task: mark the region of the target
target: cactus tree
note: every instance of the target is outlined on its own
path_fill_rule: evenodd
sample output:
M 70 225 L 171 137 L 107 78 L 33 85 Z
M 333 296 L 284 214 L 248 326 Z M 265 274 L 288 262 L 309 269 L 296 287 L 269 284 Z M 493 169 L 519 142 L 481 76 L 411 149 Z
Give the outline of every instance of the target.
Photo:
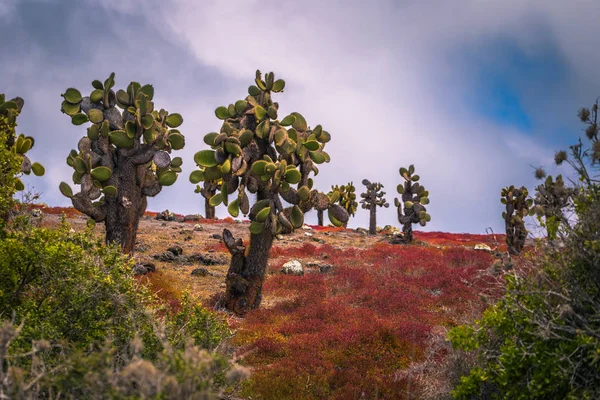
M 0 150 L 0 177 L 0 220 L 4 221 L 8 219 L 8 212 L 12 204 L 12 198 L 16 191 L 24 190 L 24 185 L 18 176 L 22 173 L 29 175 L 32 171 L 35 175 L 40 176 L 44 174 L 44 167 L 40 164 L 36 162 L 32 163 L 26 154 L 34 145 L 34 138 L 23 134 L 17 135 L 15 130 L 17 117 L 21 111 L 24 104 L 24 100 L 18 97 L 11 100 L 5 101 L 5 95 L 0 93 L 0 146 L 3 146 Z
M 224 243 L 232 255 L 230 267 L 226 279 L 225 306 L 240 315 L 261 305 L 262 287 L 270 249 L 275 235 L 280 232 L 293 230 L 303 225 L 304 213 L 314 207 L 328 208 L 333 222 L 341 224 L 349 219 L 344 209 L 338 205 L 330 205 L 327 196 L 311 189 L 312 182 L 309 178 L 310 173 L 318 174 L 317 165 L 329 161 L 329 155 L 323 150 L 331 135 L 319 125 L 311 129 L 302 115 L 296 112 L 279 119 L 277 103 L 272 101 L 272 94 L 283 91 L 285 83 L 282 79 L 276 80 L 272 72 L 266 74 L 263 81 L 261 72 L 257 70 L 255 84 L 248 88 L 249 96 L 226 107 L 218 107 L 214 113 L 223 123 L 220 131 L 207 134 L 203 140 L 212 148 L 196 152 L 194 159 L 201 169 L 194 179 L 207 181 L 222 179 L 221 191 L 211 198 L 210 203 L 215 206 L 223 203 L 234 218 L 241 213 L 250 217 L 250 239 L 247 248 L 240 238 L 235 239 L 227 228 L 223 233 Z M 256 200 L 251 206 L 248 194 L 256 194 Z M 234 193 L 235 199 L 228 199 Z
M 410 164 L 409 168 L 402 167 L 399 171 L 401 176 L 405 181 L 397 186 L 397 191 L 401 196 L 401 201 L 395 197 L 395 205 L 397 208 L 399 222 L 402 226 L 405 243 L 411 243 L 413 238 L 412 225 L 418 223 L 423 226 L 432 219 L 428 213 L 425 206 L 429 203 L 429 192 L 418 182 L 420 178 L 419 175 L 414 174 L 415 170 L 414 166 Z
M 75 184 L 81 184 L 81 191 L 75 194 L 67 183 L 60 183 L 61 192 L 72 200 L 73 206 L 96 222 L 104 222 L 106 227 L 106 241 L 120 244 L 124 253 L 133 253 L 139 220 L 147 207 L 147 196 L 154 197 L 166 186 L 172 185 L 176 181 L 182 162 L 180 157 L 171 158 L 170 152 L 184 148 L 184 138 L 176 128 L 184 122 L 181 115 L 154 108 L 153 98 L 154 90 L 152 86 L 131 82 L 125 90 L 114 91 L 114 73 L 103 83 L 97 80 L 92 82 L 93 90 L 89 96 L 83 97 L 77 89 L 70 88 L 63 94 L 62 111 L 69 116 L 74 126 L 90 122 L 86 135 L 78 141 L 78 150 L 72 150 L 65 162 L 74 169 L 73 178 Z
M 338 204 L 345 209 L 349 216 L 354 216 L 356 212 L 358 204 L 356 200 L 355 188 L 352 182 L 347 183 L 349 184 L 338 186 L 339 185 L 332 186 L 332 189 L 327 195 L 329 198 L 331 204 Z M 318 222 L 319 226 L 323 226 L 323 211 L 318 210 Z M 345 227 L 347 226 L 347 222 L 341 224 Z
M 579 189 L 565 186 L 562 176 L 558 175 L 554 181 L 551 175 L 545 179 L 544 183 L 536 187 L 536 192 L 534 200 L 535 205 L 533 209 L 541 224 L 544 217 L 543 225 L 546 227 L 548 239 L 556 239 L 559 227 L 562 224 L 570 228 L 569 222 L 564 213 L 565 208 L 572 204 L 572 198 L 577 195 Z
M 369 234 L 374 235 L 376 234 L 376 206 L 388 208 L 389 204 L 383 196 L 387 193 L 380 191 L 384 186 L 380 183 L 376 182 L 372 183 L 365 178 L 362 182 L 367 188 L 366 192 L 361 193 L 362 200 L 360 201 L 363 209 L 368 209 L 370 212 L 370 217 Z
M 509 253 L 515 255 L 520 254 L 525 243 L 528 232 L 525 226 L 524 218 L 531 213 L 530 209 L 533 204 L 533 200 L 528 198 L 528 192 L 525 187 L 517 188 L 512 186 L 502 189 L 501 194 L 501 202 L 506 206 L 506 210 L 501 214 L 505 221 L 506 233 L 506 241 Z

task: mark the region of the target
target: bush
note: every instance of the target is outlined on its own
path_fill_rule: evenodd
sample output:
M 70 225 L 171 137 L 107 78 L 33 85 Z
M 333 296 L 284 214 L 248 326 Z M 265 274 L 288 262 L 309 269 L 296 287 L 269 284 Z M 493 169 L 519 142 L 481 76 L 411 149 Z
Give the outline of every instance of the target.
M 2 230 L 8 218 L 7 216 L 13 205 L 13 196 L 17 190 L 16 186 L 17 182 L 16 176 L 20 172 L 21 160 L 17 154 L 11 151 L 11 147 L 5 146 L 10 137 L 14 136 L 15 127 L 14 123 L 10 124 L 7 117 L 0 114 L 0 231 Z
M 68 398 L 195 398 L 219 391 L 226 382 L 227 359 L 212 352 L 229 333 L 226 324 L 184 295 L 179 311 L 170 311 L 160 307 L 155 298 L 132 278 L 132 260 L 121 254 L 117 247 L 107 247 L 100 240 L 92 239 L 89 232 L 76 233 L 65 223 L 55 230 L 30 227 L 9 231 L 0 244 L 0 398 L 38 398 L 55 397 L 59 393 Z

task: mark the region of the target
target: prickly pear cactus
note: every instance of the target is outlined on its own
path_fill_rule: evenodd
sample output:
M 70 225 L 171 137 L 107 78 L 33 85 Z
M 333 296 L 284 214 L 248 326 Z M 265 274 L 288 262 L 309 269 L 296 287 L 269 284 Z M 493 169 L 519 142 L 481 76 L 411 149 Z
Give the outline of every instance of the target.
M 16 125 L 16 120 L 24 105 L 24 100 L 19 97 L 9 100 L 5 100 L 5 95 L 0 93 L 0 128 L 6 136 L 4 145 L 6 149 L 17 155 L 21 163 L 20 168 L 20 173 L 28 175 L 32 172 L 37 176 L 42 176 L 45 172 L 44 167 L 37 162 L 32 162 L 26 154 L 34 145 L 35 141 L 33 137 L 22 134 L 17 135 L 15 129 Z M 24 185 L 17 175 L 15 178 L 15 187 L 16 191 L 21 191 L 25 189 Z
M 93 91 L 84 98 L 78 89 L 70 88 L 63 93 L 62 112 L 71 118 L 73 125 L 91 124 L 87 129 L 87 135 L 80 139 L 76 150 L 71 151 L 66 161 L 73 170 L 73 182 L 82 188 L 76 194 L 67 183 L 61 181 L 60 188 L 62 194 L 71 199 L 74 207 L 97 222 L 104 222 L 106 226 L 106 241 L 119 243 L 125 253 L 133 253 L 139 220 L 146 208 L 148 196 L 156 196 L 164 186 L 170 186 L 175 182 L 181 169 L 182 161 L 180 157 L 171 158 L 172 151 L 183 149 L 185 142 L 184 137 L 177 128 L 184 122 L 180 114 L 174 113 L 170 114 L 164 109 L 156 110 L 153 103 L 154 89 L 152 85 L 143 85 L 132 81 L 126 89 L 114 91 L 114 72 L 103 83 L 97 80 L 92 81 Z
M 534 210 L 530 210 L 533 204 L 533 199 L 528 199 L 528 192 L 525 187 L 517 188 L 512 186 L 502 189 L 501 194 L 501 202 L 506 206 L 506 210 L 501 214 L 505 221 L 506 231 L 506 240 L 509 253 L 515 255 L 520 254 L 525 243 L 528 232 L 525 226 L 524 219 L 527 215 L 531 215 Z
M 356 197 L 355 188 L 352 182 L 347 183 L 349 184 L 337 186 L 339 185 L 332 186 L 332 189 L 327 195 L 331 204 L 339 204 L 347 212 L 349 216 L 354 216 L 356 212 L 358 205 L 356 201 Z M 318 222 L 321 227 L 323 224 L 323 212 L 320 210 L 318 210 Z M 344 228 L 347 226 L 347 222 L 343 223 Z
M 534 205 L 533 210 L 542 226 L 546 227 L 549 240 L 556 239 L 560 225 L 565 224 L 569 227 L 569 222 L 562 211 L 572 204 L 572 198 L 578 194 L 578 188 L 572 188 L 565 186 L 562 176 L 558 175 L 555 181 L 551 175 L 545 179 L 544 183 L 536 187 L 536 193 L 533 201 Z
M 235 240 L 228 230 L 223 231 L 224 242 L 233 256 L 227 279 L 226 307 L 241 314 L 259 306 L 268 254 L 274 235 L 301 227 L 304 221 L 304 213 L 313 208 L 324 208 L 329 210 L 333 219 L 341 224 L 349 218 L 342 206 L 329 204 L 328 196 L 312 189 L 311 173 L 318 174 L 318 165 L 329 162 L 330 156 L 323 150 L 332 137 L 319 124 L 311 129 L 301 114 L 294 112 L 286 116 L 279 115 L 279 104 L 272 99 L 272 95 L 283 91 L 286 83 L 271 72 L 264 76 L 257 70 L 254 84 L 248 88 L 248 96 L 226 106 L 218 107 L 215 112 L 217 118 L 223 121 L 219 132 L 208 133 L 203 140 L 211 148 L 195 153 L 194 160 L 200 168 L 189 177 L 192 182 L 222 181 L 220 191 L 214 194 L 209 201 L 212 206 L 225 205 L 232 216 L 247 215 L 250 219 L 250 241 L 247 255 L 241 239 Z M 256 194 L 256 201 L 252 205 L 248 194 Z M 285 207 L 283 200 L 291 205 Z
M 362 200 L 360 201 L 362 208 L 370 210 L 370 221 L 369 234 L 374 235 L 376 234 L 376 206 L 388 208 L 389 204 L 384 197 L 386 193 L 380 190 L 384 187 L 381 183 L 376 182 L 372 183 L 365 178 L 362 182 L 367 188 L 366 192 L 361 193 Z
M 402 167 L 399 171 L 401 176 L 405 181 L 397 186 L 397 192 L 401 195 L 401 199 L 395 198 L 394 202 L 397 209 L 399 222 L 402 226 L 404 237 L 404 242 L 411 243 L 413 239 L 412 225 L 418 223 L 423 226 L 432 219 L 428 213 L 425 206 L 429 203 L 429 193 L 424 186 L 418 183 L 420 177 L 414 173 L 415 169 L 412 164 L 407 168 Z

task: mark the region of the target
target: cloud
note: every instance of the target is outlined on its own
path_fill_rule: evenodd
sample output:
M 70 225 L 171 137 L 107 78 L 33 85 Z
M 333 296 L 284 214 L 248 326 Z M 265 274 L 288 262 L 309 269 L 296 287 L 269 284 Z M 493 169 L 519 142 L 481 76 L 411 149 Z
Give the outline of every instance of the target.
M 257 68 L 269 71 L 286 80 L 286 92 L 277 96 L 283 114 L 299 110 L 312 126 L 322 124 L 333 136 L 327 147 L 333 161 L 323 165 L 315 183 L 322 190 L 353 180 L 360 192 L 362 178 L 383 182 L 391 204 L 399 181 L 398 167 L 414 164 L 430 194 L 432 222 L 424 230 L 483 232 L 488 225 L 502 232 L 500 188 L 509 184 L 535 186 L 529 165 L 548 165 L 555 150 L 577 138 L 576 108 L 593 100 L 600 90 L 594 51 L 596 23 L 600 7 L 593 2 L 503 1 L 343 1 L 168 1 L 115 0 L 80 3 L 62 24 L 71 47 L 83 49 L 79 56 L 65 51 L 66 59 L 54 59 L 47 48 L 29 38 L 25 44 L 32 52 L 17 51 L 25 70 L 13 67 L 5 86 L 12 81 L 14 92 L 22 87 L 27 95 L 40 98 L 30 102 L 32 115 L 43 116 L 49 138 L 41 140 L 46 153 L 39 156 L 59 165 L 82 133 L 45 104 L 68 86 L 81 87 L 115 69 L 119 85 L 134 79 L 155 84 L 157 105 L 182 113 L 185 120 L 182 131 L 186 136 L 186 147 L 182 152 L 184 172 L 176 184 L 148 202 L 153 210 L 168 208 L 185 213 L 202 212 L 202 199 L 187 180 L 193 153 L 205 147 L 202 135 L 220 128 L 213 109 L 244 97 Z M 515 90 L 511 92 L 529 123 L 522 126 L 507 124 L 485 112 L 477 102 L 483 96 L 501 96 L 484 85 L 487 72 L 494 70 Z M 378 210 L 378 223 L 398 225 L 394 208 Z M 52 168 L 52 181 L 70 179 L 69 167 Z M 368 213 L 360 209 L 350 226 L 367 226 Z M 51 201 L 67 204 L 51 187 L 46 190 Z M 31 123 L 30 135 L 42 127 Z

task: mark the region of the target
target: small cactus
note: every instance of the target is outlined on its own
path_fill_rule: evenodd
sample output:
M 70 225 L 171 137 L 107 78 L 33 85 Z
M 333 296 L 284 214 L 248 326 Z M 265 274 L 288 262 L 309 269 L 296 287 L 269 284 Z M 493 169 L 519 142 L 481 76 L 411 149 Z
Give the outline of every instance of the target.
M 413 239 L 412 225 L 418 223 L 424 227 L 431 219 L 430 213 L 428 214 L 425 206 L 429 203 L 429 193 L 424 186 L 417 182 L 420 178 L 419 175 L 415 175 L 415 166 L 411 165 L 407 168 L 401 167 L 399 172 L 405 183 L 397 185 L 397 191 L 401 196 L 400 200 L 395 198 L 395 205 L 397 208 L 399 222 L 402 226 L 405 243 L 411 243 Z
M 72 124 L 77 125 L 92 122 L 87 129 L 87 135 L 80 139 L 77 150 L 72 150 L 65 161 L 73 170 L 73 183 L 81 185 L 81 192 L 74 194 L 68 183 L 62 182 L 59 187 L 62 194 L 70 198 L 75 208 L 97 222 L 104 222 L 106 226 L 106 241 L 119 243 L 125 253 L 133 253 L 139 220 L 146 208 L 148 197 L 156 196 L 164 186 L 170 186 L 175 182 L 181 169 L 182 161 L 180 157 L 171 158 L 171 151 L 183 149 L 186 140 L 177 128 L 184 122 L 180 114 L 170 113 L 163 109 L 156 110 L 153 103 L 154 89 L 151 85 L 142 85 L 132 81 L 125 90 L 114 91 L 114 72 L 103 83 L 97 80 L 92 81 L 93 89 L 89 96 L 83 97 L 77 88 L 69 88 L 63 93 L 62 112 L 71 118 Z
M 384 187 L 381 183 L 376 182 L 372 183 L 365 178 L 362 182 L 367 188 L 366 192 L 361 193 L 362 200 L 360 201 L 362 208 L 370 211 L 370 216 L 369 235 L 375 235 L 377 231 L 376 222 L 376 210 L 378 206 L 388 208 L 389 204 L 384 197 L 386 193 L 380 190 Z
M 506 206 L 506 210 L 501 214 L 505 221 L 506 233 L 506 241 L 509 253 L 513 255 L 520 254 L 525 243 L 528 232 L 525 226 L 524 219 L 527 215 L 532 215 L 533 211 L 532 206 L 534 201 L 528 198 L 528 192 L 525 187 L 517 188 L 512 186 L 502 189 L 501 194 L 501 203 Z
M 534 205 L 533 210 L 537 216 L 539 221 L 546 227 L 548 239 L 556 239 L 560 225 L 564 224 L 569 227 L 569 222 L 562 211 L 571 204 L 572 198 L 579 193 L 578 188 L 572 188 L 565 186 L 562 176 L 558 175 L 554 181 L 551 175 L 545 179 L 544 183 L 536 187 L 536 193 L 533 201 Z
M 205 173 L 205 168 L 200 167 L 199 169 L 192 172 L 190 176 L 190 182 L 194 184 L 202 183 L 202 186 L 197 184 L 194 192 L 202 195 L 205 200 L 205 219 L 216 219 L 215 212 L 215 206 L 211 205 L 210 201 L 218 192 L 219 194 L 222 190 L 223 179 L 205 179 L 204 175 Z
M 281 118 L 278 103 L 272 100 L 272 94 L 284 91 L 285 82 L 280 79 L 276 80 L 272 71 L 264 76 L 257 70 L 254 84 L 248 88 L 248 96 L 229 105 L 218 107 L 215 111 L 216 117 L 223 121 L 220 131 L 206 134 L 203 141 L 211 148 L 196 152 L 194 159 L 199 168 L 189 180 L 199 182 L 221 181 L 220 189 L 209 199 L 209 205 L 216 207 L 223 203 L 234 218 L 243 213 L 250 218 L 250 241 L 247 251 L 241 239 L 234 239 L 230 231 L 225 229 L 222 237 L 232 257 L 226 280 L 225 306 L 240 315 L 260 306 L 262 289 L 268 258 L 268 253 L 275 235 L 297 229 L 303 225 L 305 213 L 312 209 L 327 209 L 332 223 L 341 225 L 348 220 L 348 214 L 340 205 L 332 204 L 326 195 L 313 189 L 313 182 L 309 177 L 310 173 L 319 174 L 318 165 L 329 162 L 330 157 L 323 149 L 332 136 L 319 125 L 311 129 L 302 115 L 296 112 Z M 256 201 L 252 205 L 248 193 L 256 195 Z M 291 205 L 285 207 L 283 200 Z
M 327 195 L 331 205 L 338 204 L 347 212 L 349 216 L 354 216 L 356 212 L 358 205 L 356 198 L 355 188 L 352 182 L 347 183 L 349 184 L 338 186 L 339 185 L 332 186 L 332 190 Z M 323 210 L 318 210 L 318 222 L 319 226 L 323 226 Z M 342 224 L 345 228 L 347 225 L 347 221 Z

